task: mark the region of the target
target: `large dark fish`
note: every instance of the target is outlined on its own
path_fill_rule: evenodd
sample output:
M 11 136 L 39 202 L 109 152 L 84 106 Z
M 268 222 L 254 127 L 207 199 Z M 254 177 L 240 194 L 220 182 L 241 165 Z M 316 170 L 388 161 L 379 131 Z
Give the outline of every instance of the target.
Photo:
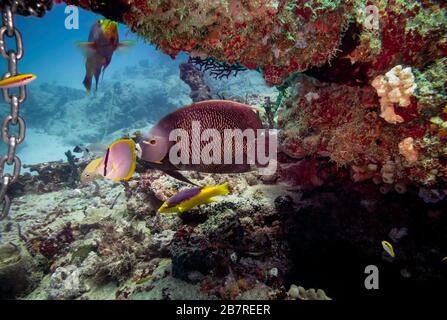
M 119 40 L 118 28 L 117 23 L 106 19 L 104 20 L 99 20 L 92 25 L 89 35 L 88 42 L 79 42 L 76 44 L 84 49 L 86 57 L 86 74 L 83 83 L 89 93 L 91 89 L 93 76 L 95 77 L 96 83 L 96 91 L 97 89 L 100 75 L 101 75 L 110 63 L 114 52 L 120 47 L 130 45 L 126 43 L 120 43 Z
M 223 140 L 229 137 L 224 135 L 224 129 L 239 129 L 243 131 L 247 129 L 253 129 L 256 135 L 257 129 L 263 129 L 262 123 L 259 117 L 254 111 L 255 108 L 244 104 L 226 100 L 209 100 L 196 103 L 179 109 L 161 119 L 148 133 L 143 140 L 139 142 L 140 157 L 145 163 L 149 167 L 163 171 L 177 179 L 190 183 L 178 170 L 188 170 L 209 173 L 238 173 L 250 171 L 253 167 L 246 160 L 247 144 L 247 140 L 239 141 L 232 139 L 225 144 Z M 169 150 L 177 142 L 169 141 L 169 136 L 170 132 L 176 129 L 184 129 L 189 135 L 189 141 L 185 141 L 181 140 L 180 144 L 182 148 L 188 149 L 191 159 L 196 154 L 201 152 L 208 141 L 201 141 L 199 149 L 192 142 L 192 136 L 191 132 L 193 120 L 200 122 L 200 128 L 202 133 L 205 129 L 214 129 L 219 132 L 221 139 L 221 155 L 231 153 L 232 160 L 231 164 L 224 164 L 223 161 L 219 164 L 206 164 L 202 163 L 194 164 L 192 161 L 187 164 L 172 164 L 169 158 Z M 234 150 L 243 150 L 244 160 L 241 164 L 235 164 Z M 225 146 L 231 146 L 232 150 L 225 150 Z

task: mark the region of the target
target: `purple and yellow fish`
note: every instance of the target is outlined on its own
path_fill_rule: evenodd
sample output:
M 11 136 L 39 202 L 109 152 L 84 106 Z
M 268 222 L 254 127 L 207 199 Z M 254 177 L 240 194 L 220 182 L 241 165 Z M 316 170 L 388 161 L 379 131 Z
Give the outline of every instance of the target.
M 180 174 L 179 170 L 190 170 L 207 173 L 240 173 L 252 170 L 252 166 L 246 161 L 247 145 L 248 141 L 244 139 L 241 144 L 233 139 L 225 143 L 227 138 L 224 134 L 225 129 L 238 129 L 242 131 L 249 129 L 256 131 L 263 128 L 263 124 L 255 111 L 257 109 L 244 104 L 226 100 L 210 100 L 200 102 L 178 109 L 161 119 L 148 133 L 143 140 L 138 143 L 137 147 L 140 157 L 148 167 L 162 171 L 184 182 L 191 183 L 187 178 Z M 169 133 L 176 129 L 184 129 L 189 135 L 189 141 L 181 141 L 181 148 L 186 148 L 191 158 L 199 154 L 207 142 L 201 141 L 200 148 L 195 148 L 191 140 L 192 124 L 195 120 L 201 124 L 201 131 L 208 129 L 215 129 L 221 135 L 221 155 L 230 155 L 232 159 L 231 164 L 222 163 L 218 164 L 213 163 L 209 164 L 200 163 L 180 164 L 175 165 L 170 162 L 169 155 L 170 148 L 176 143 L 169 140 Z M 244 162 L 238 165 L 234 160 L 235 149 L 242 150 L 244 157 Z
M 85 64 L 86 68 L 86 74 L 83 83 L 89 94 L 91 89 L 93 76 L 95 77 L 96 83 L 96 89 L 97 91 L 100 74 L 103 73 L 111 61 L 113 54 L 118 48 L 128 46 L 132 44 L 132 42 L 120 43 L 117 23 L 108 19 L 98 20 L 91 28 L 87 42 L 78 42 L 77 45 L 85 50 L 86 60 Z
M 105 178 L 117 181 L 130 179 L 135 170 L 136 162 L 135 143 L 130 139 L 122 139 L 114 142 L 108 147 L 104 156 L 91 161 L 86 167 L 82 173 L 80 179 L 81 183 L 86 183 L 98 179 Z
M 19 75 L 13 76 L 0 80 L 0 89 L 14 88 L 26 85 L 31 82 L 37 78 L 34 74 L 21 74 Z
M 157 211 L 157 213 L 182 213 L 188 211 L 193 208 L 200 205 L 205 204 L 211 203 L 217 201 L 212 197 L 220 196 L 224 196 L 229 194 L 228 183 L 224 183 L 224 184 L 213 186 L 198 187 L 192 188 L 179 192 L 170 198 L 165 202 L 161 206 Z

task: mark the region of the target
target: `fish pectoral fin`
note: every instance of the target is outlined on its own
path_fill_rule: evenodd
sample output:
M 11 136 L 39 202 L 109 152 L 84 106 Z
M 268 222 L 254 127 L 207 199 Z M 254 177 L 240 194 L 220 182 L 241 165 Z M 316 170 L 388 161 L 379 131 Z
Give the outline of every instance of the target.
M 127 40 L 120 42 L 117 47 L 120 49 L 122 48 L 126 48 L 134 46 L 137 43 L 134 41 L 130 40 Z
M 163 170 L 163 172 L 176 179 L 184 182 L 190 184 L 197 186 L 198 185 L 192 182 L 187 178 L 180 173 L 181 172 L 170 170 Z
M 77 41 L 75 42 L 76 46 L 81 47 L 87 47 L 94 48 L 96 46 L 95 42 L 89 42 L 81 41 Z
M 96 46 L 95 42 L 87 42 L 77 41 L 75 44 L 77 48 L 79 48 L 84 54 L 85 55 L 89 53 L 93 53 L 96 47 Z

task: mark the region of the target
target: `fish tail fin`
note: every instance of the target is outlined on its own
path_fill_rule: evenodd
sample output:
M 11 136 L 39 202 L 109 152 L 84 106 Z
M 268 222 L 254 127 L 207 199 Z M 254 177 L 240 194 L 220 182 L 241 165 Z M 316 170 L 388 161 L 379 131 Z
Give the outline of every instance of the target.
M 95 71 L 95 82 L 96 80 L 95 87 L 95 91 L 99 90 L 98 89 L 98 86 L 100 78 L 101 72 L 102 72 L 102 68 L 99 68 L 99 69 Z
M 224 182 L 226 183 L 216 186 L 215 189 L 216 191 L 218 196 L 222 196 L 227 195 L 230 193 L 229 188 L 228 182 Z
M 86 89 L 88 94 L 90 93 L 91 89 L 92 81 L 92 77 L 91 77 L 88 75 L 86 75 L 83 81 L 83 84 Z

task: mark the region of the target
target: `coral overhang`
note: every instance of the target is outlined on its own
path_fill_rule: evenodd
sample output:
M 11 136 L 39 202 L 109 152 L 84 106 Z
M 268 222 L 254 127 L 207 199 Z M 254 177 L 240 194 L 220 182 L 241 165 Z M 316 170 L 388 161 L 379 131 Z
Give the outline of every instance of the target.
M 444 186 L 447 181 L 447 113 L 443 111 L 446 104 L 447 6 L 445 2 L 426 0 L 422 1 L 384 0 L 374 1 L 278 0 L 208 0 L 111 1 L 65 0 L 69 4 L 78 5 L 127 24 L 131 30 L 173 58 L 182 51 L 201 59 L 210 59 L 261 71 L 268 85 L 279 85 L 282 99 L 278 113 L 283 134 L 282 148 L 297 157 L 328 157 L 338 165 L 351 168 L 353 179 L 373 178 L 379 182 L 404 183 L 413 182 L 428 186 Z M 404 106 L 391 100 L 383 101 L 374 89 L 379 79 L 396 68 L 411 71 L 412 90 L 400 93 L 405 101 Z M 297 76 L 298 72 L 305 73 L 313 78 Z M 392 168 L 393 179 L 388 179 Z M 411 146 L 402 143 L 411 141 Z

